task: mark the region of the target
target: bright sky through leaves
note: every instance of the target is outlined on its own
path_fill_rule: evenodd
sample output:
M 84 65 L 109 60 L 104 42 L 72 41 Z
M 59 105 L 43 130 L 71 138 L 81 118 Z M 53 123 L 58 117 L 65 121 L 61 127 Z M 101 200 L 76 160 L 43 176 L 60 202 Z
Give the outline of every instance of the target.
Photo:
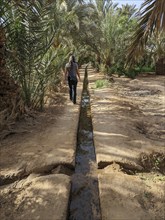
M 136 5 L 139 9 L 141 5 L 144 1 L 145 0 L 113 0 L 114 3 L 118 3 L 120 7 L 123 3 L 123 5 L 127 4 L 132 5 Z

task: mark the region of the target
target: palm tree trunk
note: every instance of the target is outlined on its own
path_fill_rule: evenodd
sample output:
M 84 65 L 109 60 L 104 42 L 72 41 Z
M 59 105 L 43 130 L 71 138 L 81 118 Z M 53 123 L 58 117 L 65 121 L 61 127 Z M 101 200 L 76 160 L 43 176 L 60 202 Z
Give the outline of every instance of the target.
M 156 66 L 156 75 L 165 75 L 165 58 L 161 58 L 157 61 Z

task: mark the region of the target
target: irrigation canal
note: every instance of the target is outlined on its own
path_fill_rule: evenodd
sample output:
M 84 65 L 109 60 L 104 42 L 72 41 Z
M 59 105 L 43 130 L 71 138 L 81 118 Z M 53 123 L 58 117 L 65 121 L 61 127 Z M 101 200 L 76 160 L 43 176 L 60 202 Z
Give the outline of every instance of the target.
M 93 139 L 93 131 L 91 114 L 90 101 L 89 93 L 88 88 L 88 80 L 87 67 L 85 73 L 81 103 L 80 116 L 79 121 L 79 125 L 77 139 L 76 161 L 75 172 L 72 177 L 72 186 L 70 200 L 69 211 L 69 215 L 68 220 L 101 220 L 100 204 L 99 195 L 98 185 L 97 172 L 97 168 L 95 150 Z

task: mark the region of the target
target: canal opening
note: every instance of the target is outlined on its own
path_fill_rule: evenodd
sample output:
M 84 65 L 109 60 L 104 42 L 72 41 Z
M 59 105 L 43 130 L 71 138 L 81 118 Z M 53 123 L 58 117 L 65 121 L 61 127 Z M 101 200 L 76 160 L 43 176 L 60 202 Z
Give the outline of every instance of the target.
M 88 80 L 87 67 L 85 73 L 81 103 L 80 116 L 79 121 L 79 125 L 77 139 L 76 161 L 75 172 L 72 176 L 72 186 L 70 200 L 69 211 L 69 215 L 68 220 L 101 220 L 100 204 L 99 195 L 98 185 L 97 170 L 96 158 L 94 145 L 93 138 L 93 131 L 91 114 L 90 101 L 89 93 L 88 88 Z

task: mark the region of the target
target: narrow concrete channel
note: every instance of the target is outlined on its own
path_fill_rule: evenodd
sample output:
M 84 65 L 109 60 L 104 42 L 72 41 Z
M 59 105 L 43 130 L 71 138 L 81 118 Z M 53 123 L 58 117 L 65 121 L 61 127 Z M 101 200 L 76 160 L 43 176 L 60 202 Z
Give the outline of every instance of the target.
M 99 193 L 98 187 L 97 170 L 95 151 L 93 139 L 93 133 L 91 113 L 90 104 L 90 99 L 88 90 L 88 86 L 87 67 L 85 70 L 85 75 L 83 87 L 79 124 L 77 140 L 76 162 L 75 173 L 72 177 L 72 186 L 70 200 L 69 211 L 69 215 L 68 220 L 101 220 Z

